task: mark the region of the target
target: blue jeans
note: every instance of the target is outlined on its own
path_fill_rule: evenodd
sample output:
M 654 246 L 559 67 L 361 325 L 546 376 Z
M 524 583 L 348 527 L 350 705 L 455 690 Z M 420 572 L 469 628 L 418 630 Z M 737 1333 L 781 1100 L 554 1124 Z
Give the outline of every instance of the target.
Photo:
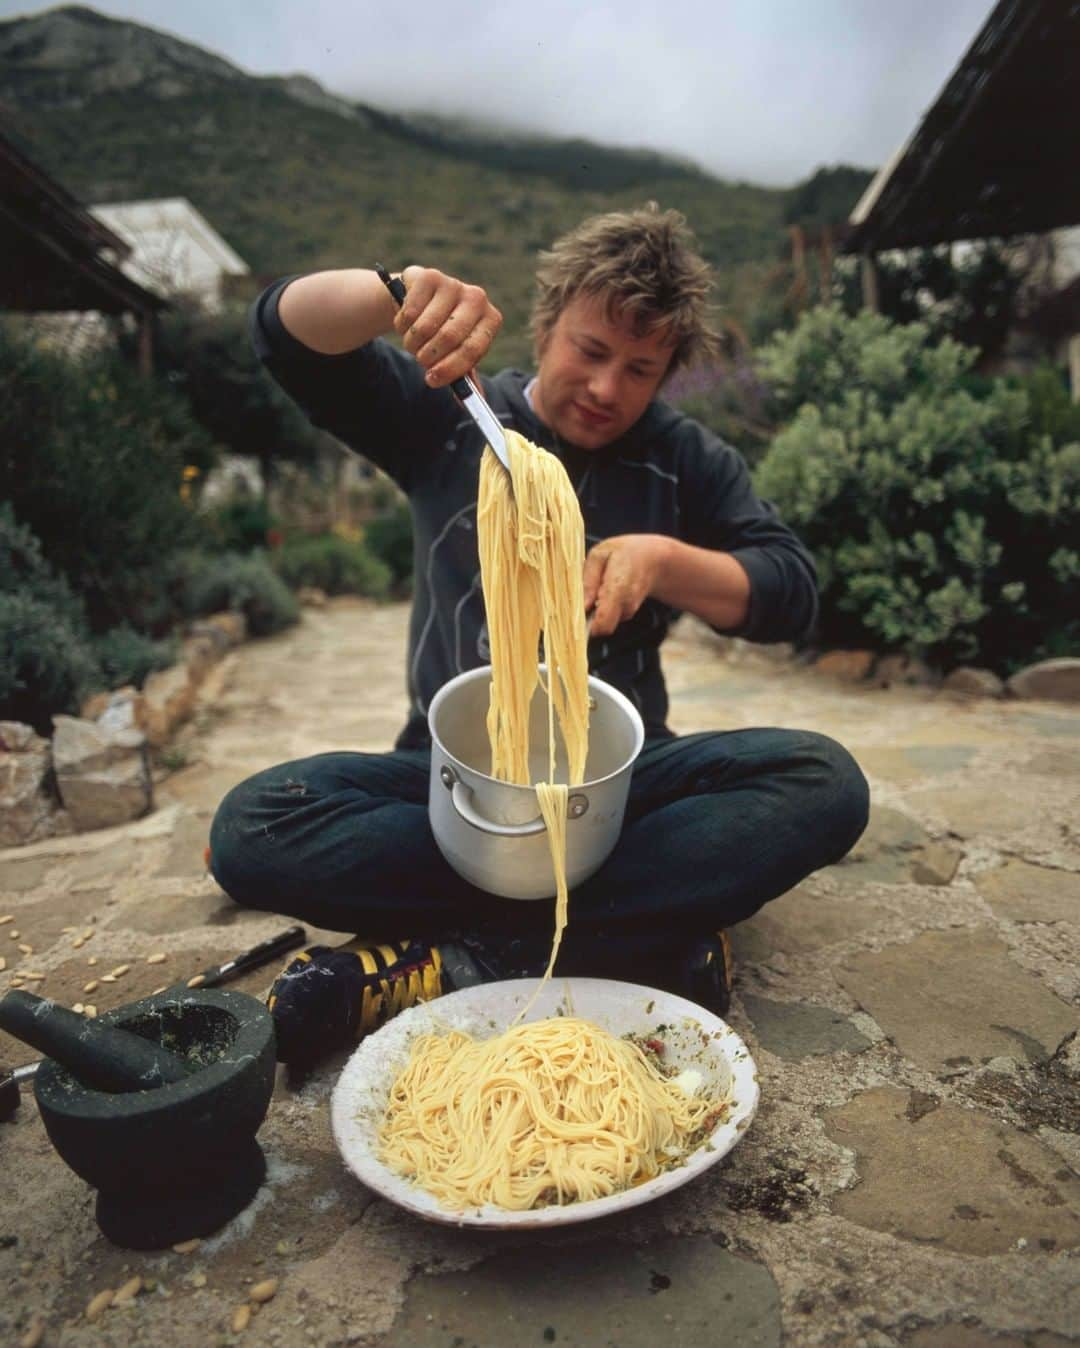
M 820 867 L 839 861 L 859 839 L 868 818 L 868 788 L 858 765 L 838 743 L 812 732 L 757 729 L 649 739 L 634 767 L 623 831 L 608 861 L 570 893 L 570 917 L 558 966 L 559 973 L 628 976 L 636 965 L 749 916 Z M 453 932 L 472 933 L 496 946 L 504 940 L 522 941 L 546 955 L 554 926 L 553 901 L 515 902 L 495 897 L 466 882 L 445 861 L 434 840 L 427 814 L 429 752 L 406 750 L 383 753 L 332 752 L 272 767 L 232 788 L 217 811 L 211 830 L 211 868 L 219 884 L 237 903 L 290 916 L 318 926 L 378 939 L 420 937 L 434 941 Z

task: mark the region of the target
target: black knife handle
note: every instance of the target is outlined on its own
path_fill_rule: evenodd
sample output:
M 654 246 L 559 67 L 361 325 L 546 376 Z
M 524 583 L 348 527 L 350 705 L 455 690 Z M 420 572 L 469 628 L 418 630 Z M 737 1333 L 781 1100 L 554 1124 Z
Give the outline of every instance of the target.
M 303 943 L 306 938 L 305 929 L 301 926 L 293 926 L 255 946 L 229 963 L 229 974 L 235 974 L 256 968 L 275 956 L 286 952 Z
M 407 293 L 403 281 L 398 277 L 393 276 L 379 263 L 375 263 L 373 269 L 389 291 L 399 308 L 403 305 Z

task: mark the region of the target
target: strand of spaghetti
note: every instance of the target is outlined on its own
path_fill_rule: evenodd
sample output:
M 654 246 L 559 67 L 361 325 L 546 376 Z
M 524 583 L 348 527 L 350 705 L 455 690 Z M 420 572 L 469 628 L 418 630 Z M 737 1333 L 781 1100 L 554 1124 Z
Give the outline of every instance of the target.
M 538 802 L 545 825 L 556 883 L 555 931 L 548 963 L 539 984 L 513 1021 L 514 1025 L 524 1020 L 532 1008 L 553 971 L 568 918 L 568 892 L 566 878 L 566 836 L 569 791 L 566 785 L 539 781 L 535 787 Z

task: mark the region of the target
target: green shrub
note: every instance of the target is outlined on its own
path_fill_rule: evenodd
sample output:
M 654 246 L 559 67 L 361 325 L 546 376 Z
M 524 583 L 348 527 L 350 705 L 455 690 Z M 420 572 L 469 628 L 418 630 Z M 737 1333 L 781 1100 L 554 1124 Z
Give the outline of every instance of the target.
M 370 499 L 371 505 L 377 515 L 404 504 L 401 491 L 393 481 L 383 473 L 376 471 L 370 493 Z
M 56 713 L 77 714 L 83 697 L 102 686 L 102 672 L 81 628 L 72 624 L 62 608 L 55 608 L 32 594 L 0 592 L 0 719 L 19 721 L 32 725 L 38 733 L 47 736 L 52 732 L 51 717 Z
M 40 542 L 28 528 L 18 523 L 9 503 L 0 503 L 0 718 L 28 722 L 41 734 L 50 735 L 52 714 L 77 711 L 83 697 L 103 683 L 103 673 L 92 648 L 83 605 L 62 576 L 58 576 L 43 557 Z
M 413 537 L 411 516 L 408 505 L 400 501 L 394 508 L 372 519 L 364 528 L 364 542 L 369 552 L 389 567 L 395 589 L 405 588 L 411 580 L 413 571 Z
M 0 502 L 0 593 L 21 594 L 32 597 L 51 609 L 73 630 L 85 634 L 86 616 L 82 603 L 62 576 L 58 576 L 43 556 L 40 541 L 27 526 L 19 524 L 9 502 Z
M 202 522 L 181 496 L 185 466 L 205 467 L 215 458 L 214 446 L 180 397 L 159 380 L 142 377 L 115 355 L 97 355 L 79 362 L 40 349 L 0 325 L 0 498 L 11 502 L 16 517 L 39 538 L 45 556 L 83 600 L 92 631 L 103 631 L 125 621 L 140 629 L 167 624 L 173 615 L 162 607 L 163 567 L 172 551 L 202 538 Z
M 240 497 L 229 502 L 207 514 L 206 519 L 212 533 L 221 548 L 226 551 L 245 552 L 267 547 L 271 530 L 281 530 L 282 522 L 270 509 L 264 498 Z
M 106 688 L 114 688 L 131 684 L 140 689 L 150 673 L 168 667 L 176 661 L 178 654 L 178 643 L 173 639 L 155 641 L 123 624 L 94 639 L 92 645 L 103 674 Z
M 312 462 L 329 437 L 317 430 L 264 369 L 250 341 L 246 305 L 213 312 L 179 300 L 161 320 L 155 347 L 156 367 L 184 399 L 191 413 L 213 442 L 228 448 L 233 453 L 258 457 L 264 481 L 271 481 L 279 464 L 286 461 Z
M 273 563 L 279 575 L 292 587 L 315 586 L 330 594 L 356 594 L 385 599 L 391 587 L 392 575 L 390 568 L 366 548 L 363 543 L 350 541 L 332 533 L 291 540 L 274 554 Z
M 1025 376 L 1013 376 L 1014 382 L 1028 394 L 1032 431 L 1037 435 L 1048 435 L 1057 444 L 1080 442 L 1080 403 L 1072 401 L 1065 372 L 1049 365 L 1042 365 Z
M 760 354 L 760 369 L 771 387 L 775 413 L 783 425 L 755 474 L 758 488 L 805 539 L 818 560 L 822 594 L 821 640 L 828 645 L 863 644 L 909 650 L 945 666 L 972 660 L 1004 673 L 1044 652 L 1077 649 L 1080 637 L 1080 479 L 1080 443 L 1058 443 L 1034 421 L 1028 392 L 997 379 L 979 399 L 963 386 L 975 353 L 946 338 L 933 347 L 923 324 L 899 326 L 866 311 L 851 319 L 833 307 L 806 313 L 794 331 L 778 335 Z
M 766 419 L 765 408 L 768 393 L 748 359 L 741 351 L 737 358 L 720 361 L 707 366 L 697 366 L 677 371 L 664 385 L 660 396 L 674 407 L 700 422 L 738 450 L 752 468 L 763 456 L 774 429 Z
M 195 617 L 229 609 L 242 612 L 246 618 L 249 633 L 254 636 L 268 635 L 297 622 L 300 608 L 293 594 L 268 563 L 264 555 L 257 553 L 244 556 L 229 553 L 217 555 L 189 555 L 186 560 L 187 573 L 183 580 L 184 601 L 187 612 Z

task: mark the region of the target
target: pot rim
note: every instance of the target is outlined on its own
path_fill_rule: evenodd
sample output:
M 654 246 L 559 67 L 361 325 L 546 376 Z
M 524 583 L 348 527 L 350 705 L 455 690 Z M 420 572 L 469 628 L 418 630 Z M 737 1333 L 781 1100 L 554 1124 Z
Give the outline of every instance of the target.
M 428 726 L 433 746 L 453 765 L 476 779 L 493 784 L 505 790 L 535 794 L 533 786 L 504 781 L 461 761 L 449 751 L 436 732 L 434 722 L 440 707 L 457 687 L 484 678 L 490 679 L 492 666 L 488 664 L 460 673 L 442 685 L 433 697 L 428 710 Z M 602 689 L 605 695 L 624 711 L 634 730 L 634 741 L 631 752 L 620 767 L 600 777 L 591 778 L 571 787 L 571 790 L 582 791 L 599 786 L 620 776 L 630 768 L 640 755 L 645 738 L 643 721 L 636 707 L 619 689 L 590 673 L 588 677 L 589 689 Z M 540 661 L 538 668 L 545 676 L 547 672 L 546 663 Z

